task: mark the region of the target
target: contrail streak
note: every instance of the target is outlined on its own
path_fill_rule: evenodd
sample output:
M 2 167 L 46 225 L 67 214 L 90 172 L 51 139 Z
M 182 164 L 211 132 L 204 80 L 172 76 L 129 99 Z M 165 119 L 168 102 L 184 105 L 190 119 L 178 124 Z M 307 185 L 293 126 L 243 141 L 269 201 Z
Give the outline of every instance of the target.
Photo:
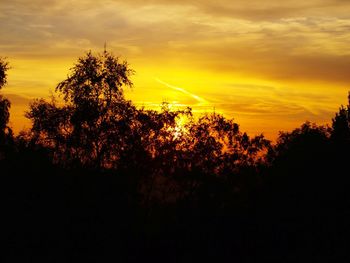
M 157 78 L 156 77 L 156 81 L 172 89 L 182 92 L 182 93 L 187 95 L 191 97 L 197 101 L 200 103 L 198 104 L 207 104 L 208 102 L 204 99 L 184 89 L 176 86 L 171 85 Z

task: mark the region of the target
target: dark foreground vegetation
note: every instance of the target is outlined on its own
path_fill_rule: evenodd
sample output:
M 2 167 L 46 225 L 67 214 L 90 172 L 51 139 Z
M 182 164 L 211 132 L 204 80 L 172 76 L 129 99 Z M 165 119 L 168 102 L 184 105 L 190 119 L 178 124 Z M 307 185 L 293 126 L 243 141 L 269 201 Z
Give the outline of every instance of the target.
M 32 122 L 32 129 L 14 136 L 8 124 L 10 101 L 0 96 L 0 173 L 2 262 L 197 262 L 201 261 L 222 262 L 349 262 L 350 208 L 349 148 L 350 144 L 350 106 L 340 108 L 333 119 L 331 128 L 307 123 L 291 132 L 282 132 L 276 143 L 272 144 L 261 135 L 252 138 L 239 130 L 238 124 L 218 114 L 210 114 L 194 119 L 191 109 L 171 111 L 166 103 L 159 112 L 136 107 L 122 95 L 124 87 L 132 86 L 128 64 L 120 61 L 108 52 L 99 55 L 87 54 L 78 60 L 67 78 L 56 87 L 59 97 L 51 101 L 37 100 L 32 103 L 26 115 Z M 7 63 L 2 59 L 0 63 L 0 89 L 6 84 Z M 180 118 L 186 118 L 186 124 L 178 126 Z

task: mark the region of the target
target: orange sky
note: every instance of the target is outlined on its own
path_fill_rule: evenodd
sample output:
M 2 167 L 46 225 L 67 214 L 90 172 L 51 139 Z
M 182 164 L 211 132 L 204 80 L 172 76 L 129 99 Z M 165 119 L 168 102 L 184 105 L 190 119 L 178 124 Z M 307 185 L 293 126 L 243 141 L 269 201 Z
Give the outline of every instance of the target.
M 133 79 L 135 87 L 126 93 L 136 104 L 154 108 L 164 100 L 178 107 L 189 105 L 197 112 L 220 112 L 237 121 L 243 129 L 253 135 L 262 132 L 269 138 L 274 139 L 280 130 L 289 130 L 308 120 L 322 124 L 328 122 L 341 104 L 345 104 L 350 86 L 350 2 L 342 0 L 290 0 L 280 1 L 253 0 L 249 1 L 237 0 L 182 0 L 178 1 L 162 0 L 131 0 L 127 1 L 111 0 L 94 1 L 90 0 L 71 1 L 65 0 L 0 0 L 0 56 L 8 58 L 12 68 L 9 72 L 8 85 L 2 90 L 12 101 L 11 124 L 16 132 L 29 126 L 23 115 L 31 99 L 39 97 L 49 97 L 58 82 L 64 79 L 77 58 L 89 50 L 101 52 L 106 41 L 108 50 L 128 61 L 136 73 Z

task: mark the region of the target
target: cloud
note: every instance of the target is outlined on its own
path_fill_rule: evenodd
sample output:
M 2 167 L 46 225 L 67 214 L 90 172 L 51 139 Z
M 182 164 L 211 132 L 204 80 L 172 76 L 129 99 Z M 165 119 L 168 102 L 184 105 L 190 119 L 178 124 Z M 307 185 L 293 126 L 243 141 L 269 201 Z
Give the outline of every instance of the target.
M 348 16 L 348 12 L 350 7 L 350 3 L 345 0 L 308 0 L 310 1 L 294 0 L 275 1 L 267 0 L 252 0 L 248 1 L 244 0 L 181 0 L 174 1 L 170 0 L 129 0 L 127 3 L 135 8 L 141 5 L 147 5 L 188 6 L 193 7 L 204 13 L 208 14 L 214 17 L 220 17 L 224 16 L 256 21 L 281 19 L 286 17 L 325 16 Z
M 253 0 L 248 2 L 241 0 L 220 0 L 187 1 L 153 0 L 146 1 L 134 0 L 126 1 L 112 0 L 95 1 L 89 0 L 82 1 L 4 0 L 0 7 L 1 29 L 0 52 L 4 55 L 12 57 L 36 57 L 51 58 L 80 56 L 84 50 L 102 50 L 103 44 L 107 42 L 108 47 L 131 60 L 135 59 L 144 63 L 162 64 L 172 62 L 209 70 L 229 71 L 249 76 L 253 75 L 267 78 L 288 79 L 321 79 L 325 81 L 340 81 L 344 83 L 350 80 L 346 68 L 350 66 L 350 14 L 350 2 L 338 0 L 282 1 Z
M 345 0 L 287 0 L 283 1 L 271 0 L 131 0 L 127 1 L 115 0 L 103 0 L 98 2 L 91 0 L 30 0 L 2 0 L 0 7 L 0 55 L 8 57 L 16 65 L 10 73 L 11 85 L 30 93 L 36 88 L 41 95 L 63 78 L 76 57 L 89 50 L 102 51 L 104 43 L 117 55 L 121 55 L 130 62 L 137 72 L 152 68 L 154 74 L 148 77 L 158 76 L 177 87 L 184 87 L 185 91 L 190 90 L 192 95 L 174 89 L 165 96 L 173 96 L 180 104 L 187 103 L 198 106 L 198 100 L 193 95 L 203 98 L 209 103 L 200 110 L 216 108 L 235 115 L 239 114 L 248 118 L 280 118 L 285 114 L 290 119 L 319 119 L 329 115 L 337 101 L 333 98 L 343 93 L 350 81 L 348 70 L 350 66 L 350 2 Z M 195 78 L 194 72 L 201 72 L 213 80 L 209 83 L 216 92 L 209 95 L 207 84 L 190 86 L 172 80 L 185 73 Z M 247 86 L 225 85 L 224 81 L 233 82 L 235 78 L 244 78 Z M 274 83 L 266 85 L 253 85 L 256 79 Z M 315 83 L 328 84 L 327 88 L 315 88 Z M 18 60 L 31 66 L 20 69 Z M 62 66 L 56 66 L 60 61 L 70 61 Z M 17 79 L 11 75 L 23 76 L 25 79 Z M 147 99 L 150 104 L 160 102 Z M 55 80 L 48 81 L 49 76 Z M 164 71 L 171 72 L 162 75 Z M 304 83 L 311 83 L 309 87 Z

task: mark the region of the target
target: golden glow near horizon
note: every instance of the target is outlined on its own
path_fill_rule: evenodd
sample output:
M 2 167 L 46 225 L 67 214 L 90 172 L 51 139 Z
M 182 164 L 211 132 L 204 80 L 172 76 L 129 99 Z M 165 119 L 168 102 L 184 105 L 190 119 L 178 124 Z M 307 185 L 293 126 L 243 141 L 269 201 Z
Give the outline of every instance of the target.
M 31 99 L 50 96 L 58 82 L 64 80 L 77 59 L 87 51 L 101 52 L 106 41 L 108 50 L 128 61 L 136 73 L 133 77 L 134 88 L 126 92 L 127 97 L 140 106 L 156 108 L 165 100 L 175 107 L 191 106 L 196 113 L 216 111 L 236 120 L 243 130 L 251 134 L 263 133 L 272 139 L 282 130 L 291 130 L 307 120 L 323 124 L 329 122 L 340 105 L 346 103 L 347 93 L 350 88 L 350 2 L 338 0 L 286 0 L 282 2 L 274 0 L 252 0 L 248 2 L 241 0 L 177 0 L 128 1 L 112 0 L 93 1 L 89 0 L 72 1 L 64 0 L 0 0 L 0 56 L 8 58 L 12 68 L 8 73 L 8 84 L 2 92 L 12 100 L 11 124 L 16 132 L 30 126 L 23 116 Z

